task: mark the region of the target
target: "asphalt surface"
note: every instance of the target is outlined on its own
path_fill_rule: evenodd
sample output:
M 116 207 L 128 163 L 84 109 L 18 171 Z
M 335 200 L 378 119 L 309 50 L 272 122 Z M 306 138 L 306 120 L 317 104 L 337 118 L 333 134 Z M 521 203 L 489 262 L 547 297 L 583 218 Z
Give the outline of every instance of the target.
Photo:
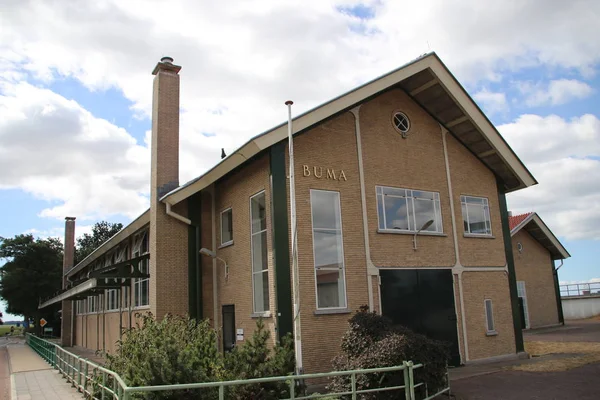
M 455 400 L 501 400 L 564 399 L 595 400 L 600 399 L 600 362 L 565 371 L 554 372 L 496 371 L 478 376 L 451 381 L 451 387 Z M 567 321 L 566 326 L 529 331 L 524 334 L 525 341 L 572 342 L 600 342 L 600 320 L 588 320 L 586 321 Z

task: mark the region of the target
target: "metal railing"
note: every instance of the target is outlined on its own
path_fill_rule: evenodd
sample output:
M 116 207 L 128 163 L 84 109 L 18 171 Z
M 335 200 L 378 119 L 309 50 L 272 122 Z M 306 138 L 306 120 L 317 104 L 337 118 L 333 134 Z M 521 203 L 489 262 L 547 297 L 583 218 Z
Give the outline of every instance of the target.
M 353 400 L 357 400 L 361 394 L 391 391 L 403 391 L 405 400 L 417 400 L 416 389 L 420 391 L 422 400 L 430 400 L 443 393 L 450 392 L 448 374 L 446 374 L 446 387 L 433 394 L 429 394 L 425 382 L 415 383 L 414 378 L 414 371 L 424 366 L 405 361 L 401 366 L 321 373 L 272 377 L 243 380 L 210 382 L 152 386 L 140 386 L 134 387 L 128 386 L 118 374 L 84 358 L 78 356 L 64 349 L 55 343 L 47 341 L 31 334 L 26 334 L 26 341 L 29 346 L 63 375 L 71 384 L 87 398 L 94 399 L 104 399 L 131 400 L 134 394 L 183 391 L 213 391 L 219 400 L 226 400 L 227 390 L 237 386 L 250 385 L 257 385 L 269 383 L 285 383 L 289 388 L 289 396 L 281 400 L 303 400 L 324 398 L 333 399 L 349 396 Z M 341 376 L 349 377 L 351 387 L 350 391 L 321 394 L 302 395 L 297 393 L 297 389 L 303 382 L 311 380 L 321 380 Z M 401 371 L 403 375 L 403 384 L 365 389 L 357 389 L 358 377 L 368 374 L 392 373 Z
M 595 283 L 588 283 L 572 284 L 560 285 L 560 293 L 561 297 L 569 297 L 596 296 L 600 296 L 600 281 Z

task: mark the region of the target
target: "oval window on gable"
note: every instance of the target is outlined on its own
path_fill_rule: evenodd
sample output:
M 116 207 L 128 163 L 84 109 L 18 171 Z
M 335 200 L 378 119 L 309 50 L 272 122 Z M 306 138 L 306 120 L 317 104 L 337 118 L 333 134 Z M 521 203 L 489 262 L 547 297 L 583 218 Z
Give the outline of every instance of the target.
M 409 119 L 404 113 L 400 112 L 396 112 L 393 114 L 392 121 L 395 129 L 401 133 L 401 134 L 405 134 L 409 131 L 410 127 L 410 123 Z

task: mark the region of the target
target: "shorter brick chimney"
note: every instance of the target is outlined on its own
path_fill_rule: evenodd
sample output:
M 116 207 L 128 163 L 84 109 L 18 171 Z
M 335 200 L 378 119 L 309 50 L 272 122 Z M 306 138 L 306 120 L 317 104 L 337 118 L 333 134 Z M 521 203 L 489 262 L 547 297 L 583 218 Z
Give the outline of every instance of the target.
M 63 263 L 63 275 L 62 288 L 66 289 L 68 285 L 67 276 L 64 274 L 74 266 L 75 240 L 75 217 L 65 217 L 65 224 L 64 248 Z M 65 347 L 71 347 L 73 344 L 73 332 L 72 328 L 73 318 L 73 304 L 71 300 L 62 301 L 61 337 L 61 345 Z

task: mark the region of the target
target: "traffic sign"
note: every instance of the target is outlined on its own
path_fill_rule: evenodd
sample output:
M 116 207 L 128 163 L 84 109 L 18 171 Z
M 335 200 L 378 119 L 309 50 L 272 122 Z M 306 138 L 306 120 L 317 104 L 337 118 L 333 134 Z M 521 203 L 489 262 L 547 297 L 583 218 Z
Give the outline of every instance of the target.
M 40 321 L 40 326 L 43 327 L 47 324 L 47 321 L 43 318 L 41 318 Z

